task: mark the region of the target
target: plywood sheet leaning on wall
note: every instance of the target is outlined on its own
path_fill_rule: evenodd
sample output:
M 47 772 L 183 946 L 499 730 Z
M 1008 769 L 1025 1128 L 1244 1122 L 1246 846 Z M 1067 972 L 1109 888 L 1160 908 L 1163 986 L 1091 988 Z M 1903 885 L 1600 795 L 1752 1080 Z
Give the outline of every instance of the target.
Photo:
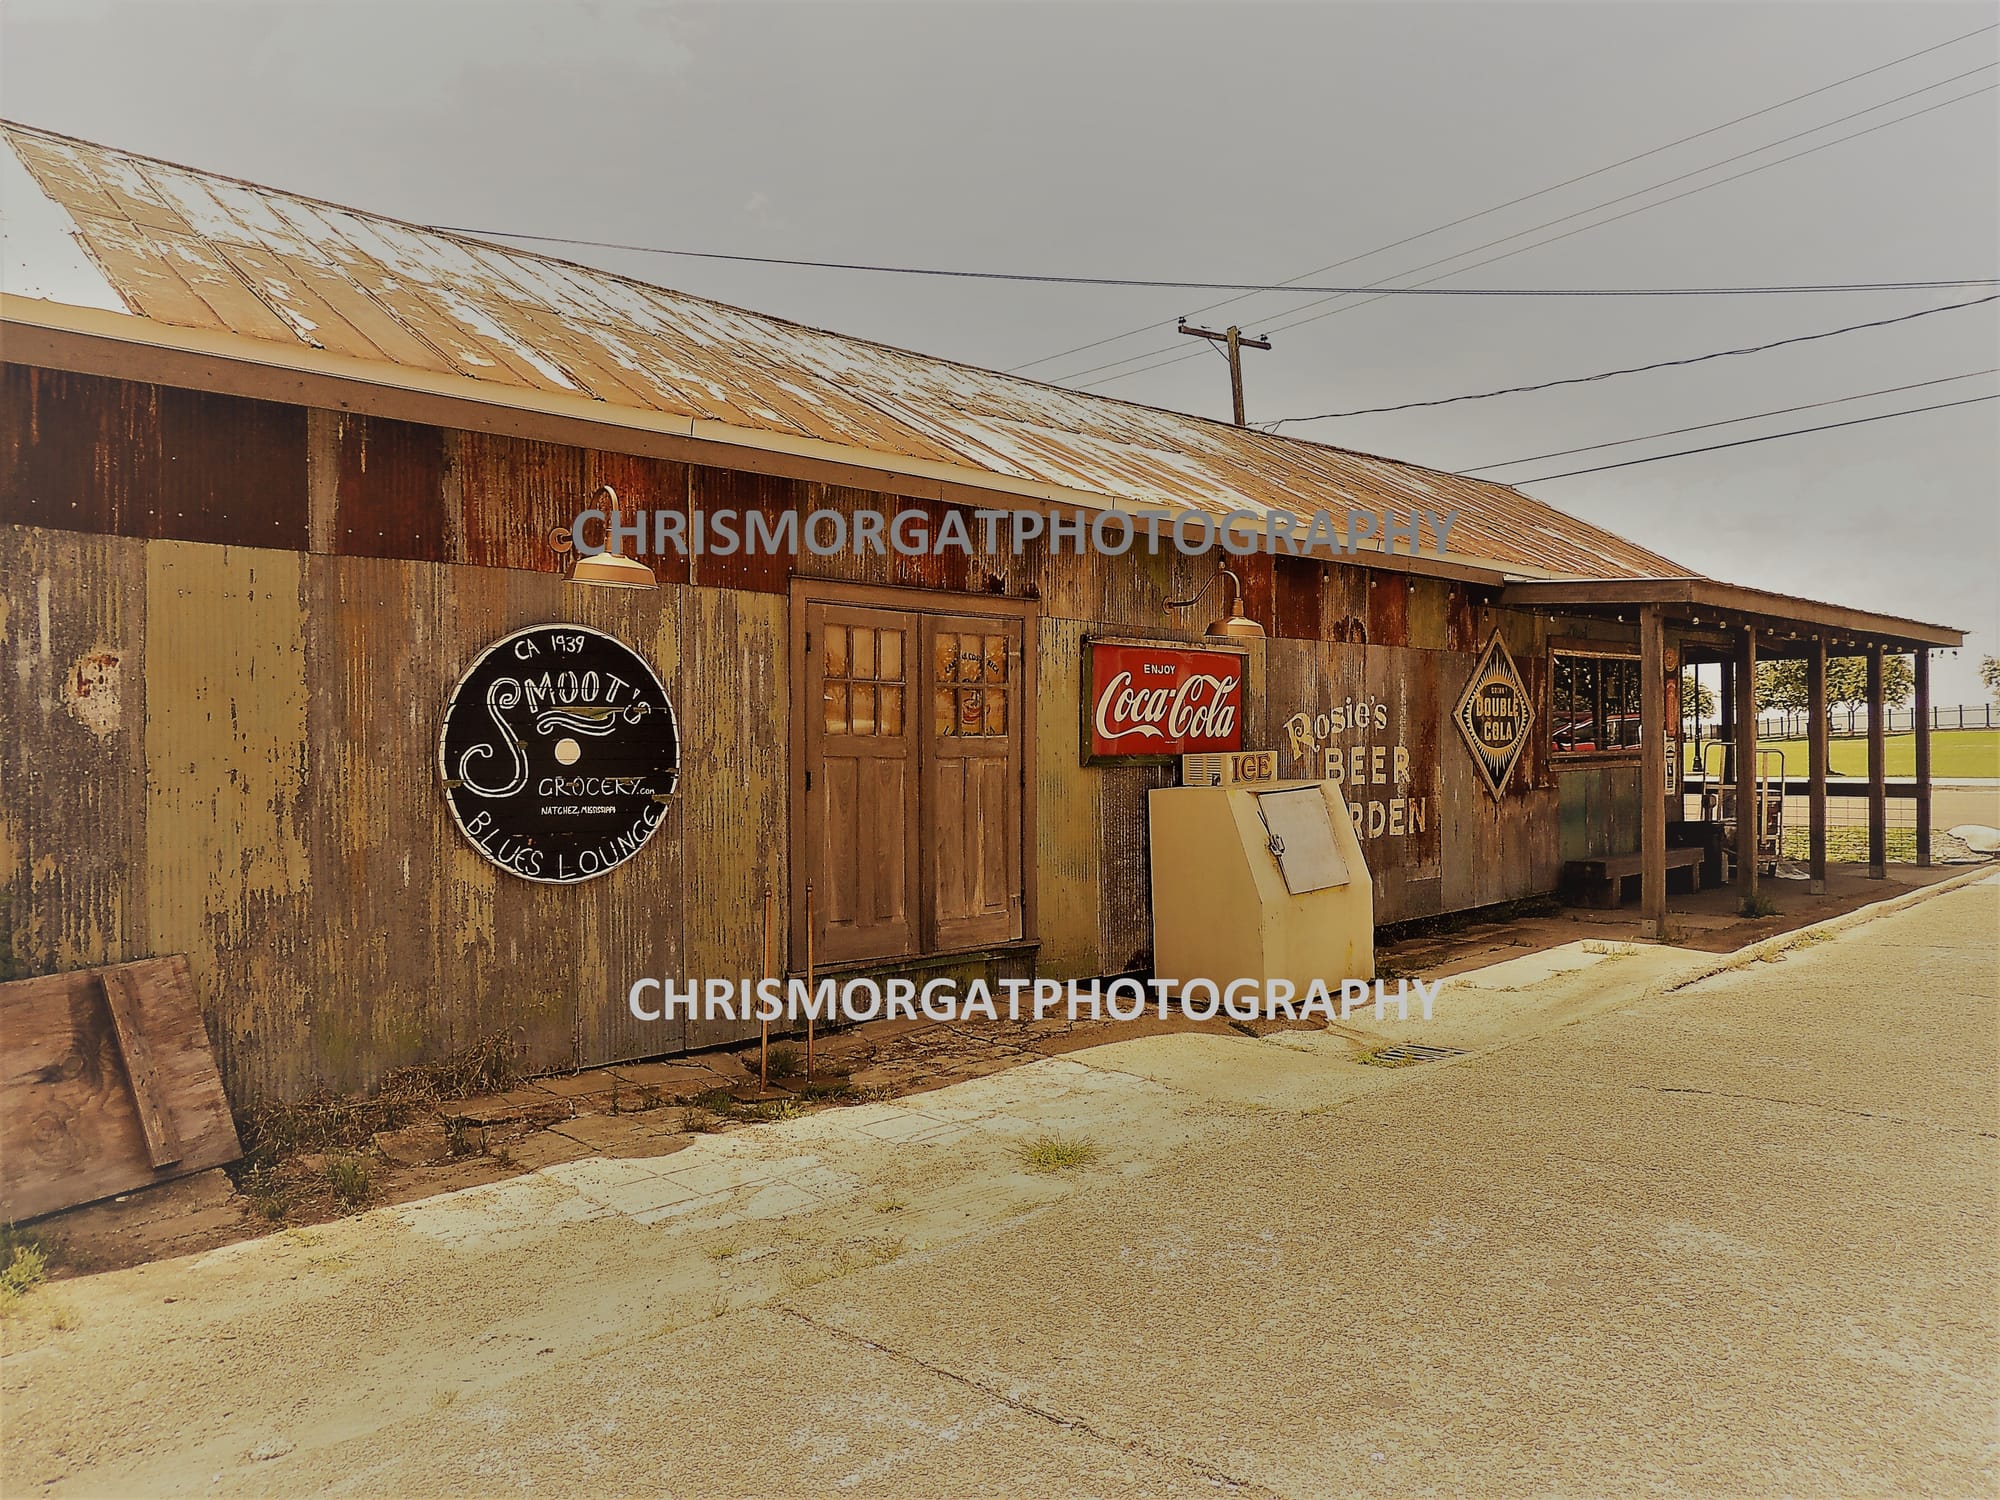
M 228 1163 L 242 1154 L 195 997 L 186 958 L 179 955 L 0 984 L 0 1220 L 24 1220 Z

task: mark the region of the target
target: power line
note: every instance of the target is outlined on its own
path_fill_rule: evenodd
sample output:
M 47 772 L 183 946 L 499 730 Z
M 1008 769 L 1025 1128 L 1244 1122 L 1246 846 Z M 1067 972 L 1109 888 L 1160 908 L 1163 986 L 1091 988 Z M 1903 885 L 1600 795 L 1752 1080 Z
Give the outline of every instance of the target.
M 1939 313 L 1982 305 L 2000 300 L 2000 293 L 1981 298 L 1919 310 L 1886 319 L 1876 320 L 1763 343 L 1592 374 L 1450 397 L 1283 419 L 1263 425 L 1268 432 L 1290 423 L 1380 414 L 1445 405 L 1596 382 L 1620 376 L 1691 365 L 1727 357 L 1746 355 L 1843 335 L 1852 332 L 1895 325 Z
M 1766 435 L 1588 468 L 1508 482 L 1515 487 L 1662 461 L 1697 454 L 1724 450 L 1813 433 L 1821 432 L 2000 399 L 2000 393 L 1972 398 Z
M 1698 287 L 1594 288 L 1442 288 L 1427 286 L 1395 288 L 1284 285 L 1106 277 L 919 267 L 758 256 L 642 245 L 502 230 L 428 226 L 434 232 L 493 239 L 499 238 L 667 256 L 802 268 L 854 271 L 906 276 L 1124 288 L 1259 292 L 1280 290 L 1345 295 L 1381 290 L 1389 294 L 1440 296 L 1567 297 L 1625 297 L 1808 294 L 1945 289 L 2000 285 L 2000 278 L 1959 278 L 1926 280 Z
M 1769 142 L 1754 148 L 1609 199 L 1598 202 L 1527 228 L 1395 273 L 1382 278 L 1367 289 L 1376 295 L 1308 317 L 1296 317 L 1272 330 L 1278 331 L 1304 325 L 1343 312 L 1357 310 L 1394 291 L 1385 284 L 1398 277 L 1412 275 L 1548 229 L 1597 211 L 1661 189 L 1773 148 L 1899 102 L 1974 73 L 1988 70 L 1994 65 L 1989 64 L 1898 97 L 1865 108 L 1778 140 Z M 1987 90 L 1978 89 L 1877 124 L 1818 144 L 1787 156 L 1774 159 L 1745 170 L 1626 211 L 1535 242 L 1446 272 L 1414 285 L 1424 287 L 1525 252 L 1620 220 L 1747 176 L 1891 126 L 1974 96 Z M 1094 373 L 1145 358 L 1149 354 L 1138 354 L 1056 378 L 1073 382 L 1080 376 Z M 1324 300 L 1339 300 L 1330 298 L 1291 309 L 1294 314 L 1324 305 Z M 1142 372 L 1142 370 L 1131 370 L 1092 384 L 1102 384 Z M 1164 353 L 1174 346 L 1163 346 L 1148 352 L 1152 354 Z M 1151 370 L 1171 361 L 1161 361 L 1142 368 Z
M 1457 269 L 1418 285 L 1429 287 L 1433 282 L 1451 275 L 1457 275 L 1509 258 L 1514 254 L 1554 243 L 1580 233 L 1607 225 L 1635 215 L 1717 187 L 1793 161 L 1818 152 L 1874 133 L 1908 121 L 1992 91 L 2000 85 L 1989 84 L 1980 88 L 1936 102 L 1914 111 L 1876 123 L 1863 129 L 1840 136 L 1755 166 L 1708 183 L 1704 183 L 1650 203 L 1639 205 L 1622 213 L 1584 225 L 1560 235 L 1555 235 L 1520 249 Z M 1310 318 L 1296 319 L 1292 322 L 1281 326 L 1289 328 L 1343 311 L 1352 310 L 1352 308 L 1336 308 Z M 1905 95 L 1896 100 L 1886 101 L 1884 105 L 1872 106 L 1870 110 L 1859 111 L 1833 121 L 1827 122 L 1827 126 L 1817 127 L 1822 128 L 1854 118 L 1859 114 L 1871 112 L 1873 108 L 1885 107 L 1886 104 L 1898 102 L 1911 96 Z M 1659 187 L 1669 186 L 1697 173 L 1688 173 L 1655 185 L 1654 191 Z M 1797 139 L 1801 135 L 1813 133 L 1808 131 L 1770 143 L 1765 147 L 1757 149 L 1761 150 Z M 1711 164 L 1710 170 L 1715 166 L 1726 165 L 1745 156 L 1755 154 L 1755 152 L 1744 152 L 1735 157 Z M 1476 247 L 1474 251 L 1462 252 L 1466 254 L 1475 253 L 1477 249 L 1484 249 L 1496 244 L 1505 243 L 1506 239 L 1517 238 L 1518 234 L 1491 242 L 1484 246 Z M 1638 194 L 1627 194 L 1598 205 L 1598 207 L 1608 207 Z M 1566 218 L 1578 216 L 1573 214 L 1538 227 L 1550 227 L 1554 224 L 1564 222 Z M 1375 291 L 1376 298 L 1386 294 L 1390 289 L 1382 288 Z M 1417 270 L 1430 268 L 1425 266 L 1412 269 Z M 1445 259 L 1456 259 L 1461 257 L 1453 256 Z M 1367 305 L 1363 302 L 1352 306 Z M 1432 262 L 1432 266 L 1443 262 Z M 1373 296 L 1367 300 L 1376 300 Z M 1985 71 L 1981 69 L 1973 71 Z M 1925 92 L 1921 90 L 1914 92 Z
M 1368 258 L 1549 194 L 1713 134 L 1996 29 L 1997 22 L 1888 61 L 1754 111 L 1497 204 L 1327 264 L 1280 284 L 1285 287 L 1296 281 Z M 1007 373 L 1016 373 L 1078 353 L 1113 343 L 1159 326 L 1159 319 L 1013 367 Z M 1249 293 L 1195 309 L 1194 317 L 1246 299 Z
M 1893 126 L 1991 91 L 1996 85 L 1988 85 L 1983 87 L 1873 125 L 1746 169 L 1650 203 L 1642 204 L 1625 211 L 1528 244 L 1440 274 L 1416 285 L 1420 287 L 1429 287 L 1432 283 L 1469 272 L 1497 262 L 1616 222 L 1752 175 Z M 1506 242 L 1556 225 L 1647 192 L 1652 192 L 1686 178 L 1756 153 L 1771 146 L 1786 143 L 1779 141 L 1708 165 L 1684 174 L 1588 207 L 1470 249 L 1394 274 L 1408 275 Z M 1271 326 L 1270 331 L 1274 333 L 1291 329 L 1344 312 L 1357 310 L 1399 290 L 1378 284 L 1365 289 L 1369 294 L 1363 300 Z M 1086 390 L 1126 378 L 1182 360 L 1186 355 L 1179 355 L 1115 374 L 1077 387 Z M 1139 354 L 1059 377 L 1060 381 L 1075 381 L 1079 376 L 1094 373 L 1098 370 L 1115 369 L 1118 365 L 1131 363 L 1135 360 L 1146 358 L 1148 354 Z M 1148 352 L 1154 354 L 1165 354 L 1173 346 L 1164 346 Z M 1854 114 L 1867 113 L 1884 106 L 1876 105 Z M 1850 115 L 1827 124 L 1833 124 L 1855 117 Z M 1321 304 L 1309 303 L 1307 308 Z M 1294 312 L 1303 311 L 1303 308 L 1295 308 Z M 1798 134 L 1809 134 L 1814 132 L 1806 131 Z M 1797 139 L 1796 135 L 1785 140 Z M 1822 126 L 1813 129 L 1827 128 Z
M 1843 404 L 1874 397 L 1930 387 L 2000 373 L 2000 367 L 1971 372 L 1815 402 L 1781 408 L 1618 440 L 1550 452 L 1479 466 L 1455 469 L 1458 473 L 1472 475 L 1496 469 L 1656 440 L 1662 438 Z

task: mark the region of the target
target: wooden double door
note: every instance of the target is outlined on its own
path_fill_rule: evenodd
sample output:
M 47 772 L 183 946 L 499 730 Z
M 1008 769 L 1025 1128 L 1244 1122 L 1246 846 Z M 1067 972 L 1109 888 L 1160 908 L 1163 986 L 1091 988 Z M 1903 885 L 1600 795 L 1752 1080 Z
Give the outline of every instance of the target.
M 1022 615 L 957 614 L 825 600 L 804 601 L 794 728 L 804 748 L 802 826 L 794 837 L 794 965 L 803 963 L 804 881 L 810 881 L 815 960 L 820 963 L 919 956 L 1018 940 L 1026 935 L 1023 766 L 1030 685 Z

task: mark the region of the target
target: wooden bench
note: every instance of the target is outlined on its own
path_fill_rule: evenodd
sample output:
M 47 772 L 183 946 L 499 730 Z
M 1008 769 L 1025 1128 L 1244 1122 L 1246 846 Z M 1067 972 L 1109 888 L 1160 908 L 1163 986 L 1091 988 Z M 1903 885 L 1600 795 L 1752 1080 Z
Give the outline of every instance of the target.
M 1564 867 L 1564 884 L 1586 905 L 1598 908 L 1615 908 L 1622 902 L 1624 881 L 1638 878 L 1642 872 L 1642 854 L 1632 853 L 1567 862 Z M 1688 871 L 1691 891 L 1700 891 L 1705 851 L 1699 847 L 1669 847 L 1665 852 L 1666 868 L 1670 875 L 1677 870 Z

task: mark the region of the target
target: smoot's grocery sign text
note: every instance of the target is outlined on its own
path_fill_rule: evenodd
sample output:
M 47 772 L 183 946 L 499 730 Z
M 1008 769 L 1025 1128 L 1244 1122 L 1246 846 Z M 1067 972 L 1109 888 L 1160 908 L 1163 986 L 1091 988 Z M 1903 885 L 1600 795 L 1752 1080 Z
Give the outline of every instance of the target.
M 679 776 L 678 732 L 671 701 L 650 666 L 624 643 L 587 627 L 551 623 L 518 631 L 487 648 L 467 671 L 448 703 L 438 752 L 444 792 L 458 827 L 486 858 L 515 876 L 539 882 L 569 884 L 606 874 L 636 855 L 663 820 Z

